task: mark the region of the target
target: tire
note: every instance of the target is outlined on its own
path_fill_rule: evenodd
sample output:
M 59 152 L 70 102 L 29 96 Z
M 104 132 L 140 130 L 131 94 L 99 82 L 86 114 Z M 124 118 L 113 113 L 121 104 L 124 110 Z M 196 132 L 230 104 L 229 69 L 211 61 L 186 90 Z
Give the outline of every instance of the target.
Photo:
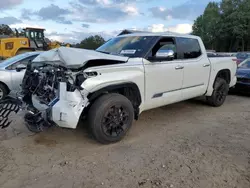
M 112 93 L 110 94 L 106 94 L 98 98 L 93 104 L 90 108 L 88 114 L 88 122 L 90 130 L 93 135 L 97 141 L 103 144 L 108 144 L 120 141 L 126 134 L 131 127 L 134 119 L 134 109 L 131 102 L 125 96 L 118 94 Z
M 8 94 L 8 90 L 4 84 L 0 83 L 0 101 L 4 99 L 5 99 Z
M 225 101 L 229 91 L 229 86 L 225 79 L 221 78 L 217 78 L 214 85 L 214 90 L 212 94 L 212 96 L 207 97 L 207 101 L 209 105 L 216 107 L 218 107 L 222 105 Z

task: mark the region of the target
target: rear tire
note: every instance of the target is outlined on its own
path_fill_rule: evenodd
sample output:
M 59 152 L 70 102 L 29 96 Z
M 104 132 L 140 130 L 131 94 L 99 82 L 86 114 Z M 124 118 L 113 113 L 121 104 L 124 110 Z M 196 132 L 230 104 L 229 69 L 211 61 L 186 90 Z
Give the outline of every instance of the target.
M 212 96 L 207 97 L 207 103 L 212 106 L 217 107 L 221 106 L 225 101 L 229 91 L 229 86 L 225 79 L 221 78 L 217 78 L 214 85 L 214 92 L 213 90 Z
M 5 99 L 8 94 L 8 90 L 4 84 L 0 83 L 0 101 Z
M 129 99 L 122 95 L 113 93 L 111 94 L 106 94 L 98 98 L 93 104 L 90 108 L 88 115 L 88 121 L 90 128 L 91 132 L 97 141 L 104 144 L 108 144 L 120 141 L 126 134 L 132 125 L 134 118 L 134 109 Z

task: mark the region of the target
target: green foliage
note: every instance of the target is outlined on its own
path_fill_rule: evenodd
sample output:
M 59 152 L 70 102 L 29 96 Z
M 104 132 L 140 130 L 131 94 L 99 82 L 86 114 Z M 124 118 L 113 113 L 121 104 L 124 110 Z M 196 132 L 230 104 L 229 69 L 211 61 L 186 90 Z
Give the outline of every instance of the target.
M 196 19 L 193 26 L 193 34 L 199 36 L 203 39 L 205 46 L 209 49 L 213 49 L 219 51 L 226 51 L 247 50 L 250 46 L 250 42 L 248 43 L 250 39 L 250 0 L 223 0 L 219 3 L 210 2 L 207 6 L 203 14 Z
M 14 35 L 14 34 L 12 30 L 9 26 L 4 24 L 0 24 L 0 35 L 6 35 L 11 36 L 9 35 Z
M 104 37 L 103 39 L 101 36 L 97 35 L 93 36 L 91 36 L 82 40 L 80 44 L 76 44 L 77 49 L 78 48 L 91 49 L 96 49 L 100 46 L 105 43 Z

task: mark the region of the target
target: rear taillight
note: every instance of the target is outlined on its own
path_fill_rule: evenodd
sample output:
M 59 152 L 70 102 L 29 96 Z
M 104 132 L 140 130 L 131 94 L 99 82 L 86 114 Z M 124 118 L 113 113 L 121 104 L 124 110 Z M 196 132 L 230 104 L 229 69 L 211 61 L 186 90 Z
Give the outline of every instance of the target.
M 238 66 L 241 62 L 239 59 L 231 59 L 235 62 L 236 62 L 237 68 Z

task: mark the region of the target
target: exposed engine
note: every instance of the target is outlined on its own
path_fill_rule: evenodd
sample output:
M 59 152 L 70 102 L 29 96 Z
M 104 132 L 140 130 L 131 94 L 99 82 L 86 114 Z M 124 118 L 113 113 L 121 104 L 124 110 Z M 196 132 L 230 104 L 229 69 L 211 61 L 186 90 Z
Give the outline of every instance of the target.
M 8 117 L 12 112 L 16 114 L 20 112 L 25 112 L 24 119 L 29 130 L 33 132 L 40 132 L 45 128 L 54 125 L 61 127 L 69 128 L 73 129 L 77 127 L 79 120 L 84 116 L 84 112 L 88 109 L 91 94 L 89 89 L 82 88 L 83 84 L 89 87 L 88 83 L 84 84 L 85 80 L 95 77 L 102 76 L 105 74 L 88 68 L 127 63 L 128 57 L 113 55 L 105 55 L 102 53 L 95 51 L 61 47 L 61 48 L 48 51 L 41 54 L 32 62 L 28 63 L 22 83 L 22 89 L 17 94 L 14 101 L 6 101 L 0 102 L 0 127 L 6 127 L 13 121 Z
M 28 111 L 24 118 L 27 123 L 27 128 L 33 132 L 40 132 L 45 128 L 51 126 L 52 121 L 56 121 L 61 122 L 61 126 L 63 126 L 63 122 L 70 121 L 69 119 L 65 120 L 67 114 L 72 114 L 68 117 L 72 117 L 75 115 L 80 116 L 80 112 L 82 111 L 78 109 L 84 108 L 84 102 L 82 94 L 78 91 L 82 90 L 81 85 L 86 79 L 88 75 L 82 71 L 69 69 L 54 63 L 55 64 L 51 64 L 47 63 L 29 63 L 27 67 L 26 72 L 22 84 L 22 100 L 26 105 L 27 111 Z M 69 108 L 77 109 L 77 113 L 72 112 Z M 78 118 L 75 118 L 73 123 L 77 125 Z M 68 96 L 70 98 L 70 102 L 65 102 L 65 100 Z M 36 107 L 37 106 L 45 106 L 40 109 Z M 72 107 L 71 104 L 75 104 Z M 36 101 L 34 104 L 34 100 Z
M 67 86 L 67 90 L 68 92 L 72 92 L 76 89 L 82 90 L 80 89 L 82 89 L 80 85 L 86 79 L 84 75 L 83 74 L 85 73 L 76 73 L 75 78 L 74 80 L 73 76 L 75 73 L 69 70 L 64 67 L 56 65 L 44 64 L 45 65 L 41 65 L 33 67 L 31 67 L 28 71 L 28 68 L 25 77 L 23 81 L 23 89 L 24 95 L 27 94 L 37 96 L 41 104 L 44 104 L 49 106 L 53 105 L 54 102 L 57 97 L 58 99 L 58 95 L 59 83 L 61 82 L 65 82 Z

